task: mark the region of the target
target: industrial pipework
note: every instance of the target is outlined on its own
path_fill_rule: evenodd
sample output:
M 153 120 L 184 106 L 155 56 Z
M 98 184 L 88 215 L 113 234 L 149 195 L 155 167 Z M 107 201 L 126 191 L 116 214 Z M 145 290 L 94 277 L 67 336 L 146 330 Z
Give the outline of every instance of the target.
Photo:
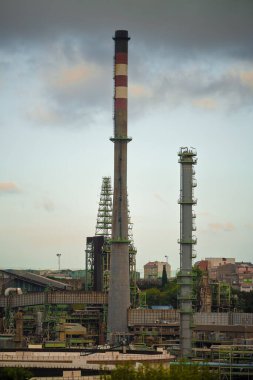
M 111 263 L 108 305 L 108 338 L 111 343 L 117 343 L 128 332 L 127 315 L 127 311 L 130 305 L 129 259 L 128 218 L 127 191 L 127 143 L 132 140 L 127 135 L 127 107 L 128 85 L 128 40 L 130 39 L 126 30 L 117 30 L 114 37 L 115 45 L 114 68 L 114 137 L 110 139 L 114 144 L 114 181 L 113 204 L 112 230 L 111 251 Z
M 194 176 L 195 172 L 193 167 L 197 162 L 195 149 L 192 148 L 182 147 L 178 154 L 181 166 L 180 183 L 180 198 L 178 202 L 180 205 L 180 238 L 178 241 L 180 244 L 180 271 L 178 274 L 178 283 L 180 286 L 180 292 L 178 297 L 180 306 L 180 340 L 181 356 L 184 358 L 190 358 L 192 354 L 192 300 L 194 299 L 193 292 L 193 287 L 192 258 L 196 257 L 192 246 L 198 241 L 191 233 L 196 230 L 194 221 L 195 215 L 192 210 L 192 206 L 196 204 L 198 200 L 194 199 L 193 189 L 196 185 L 196 181 Z

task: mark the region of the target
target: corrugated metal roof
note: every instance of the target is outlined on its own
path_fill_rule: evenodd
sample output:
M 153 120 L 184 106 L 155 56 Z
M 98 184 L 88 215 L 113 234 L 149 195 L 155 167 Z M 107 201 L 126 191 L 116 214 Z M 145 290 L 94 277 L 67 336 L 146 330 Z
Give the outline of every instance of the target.
M 72 289 L 72 286 L 68 284 L 63 283 L 59 281 L 53 280 L 40 275 L 39 275 L 29 272 L 22 270 L 18 270 L 9 269 L 5 270 L 1 270 L 1 271 L 6 272 L 26 281 L 35 283 L 42 286 L 58 289 L 63 289 L 61 290 L 68 289 Z

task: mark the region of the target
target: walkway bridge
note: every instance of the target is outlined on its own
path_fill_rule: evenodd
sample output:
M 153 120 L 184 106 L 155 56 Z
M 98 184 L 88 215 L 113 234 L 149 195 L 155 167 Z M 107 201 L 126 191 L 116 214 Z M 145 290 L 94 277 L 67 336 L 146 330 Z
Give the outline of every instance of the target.
M 0 295 L 0 308 L 14 308 L 30 306 L 53 304 L 51 305 L 64 304 L 82 304 L 99 305 L 103 305 L 107 304 L 107 293 L 101 292 L 70 291 L 56 291 L 52 292 L 29 292 L 21 295 L 13 294 L 8 296 Z

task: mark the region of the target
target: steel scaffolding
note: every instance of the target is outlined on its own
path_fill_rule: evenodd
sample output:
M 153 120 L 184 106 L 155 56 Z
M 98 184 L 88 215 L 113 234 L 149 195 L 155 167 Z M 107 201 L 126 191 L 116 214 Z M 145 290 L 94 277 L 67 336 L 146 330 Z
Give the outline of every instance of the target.
M 212 295 L 212 311 L 219 312 L 225 312 L 230 311 L 231 307 L 231 288 L 229 284 L 224 282 L 215 282 L 210 284 Z
M 101 251 L 102 279 L 102 290 L 107 292 L 109 290 L 110 270 L 111 241 L 112 225 L 112 195 L 113 193 L 111 183 L 111 177 L 103 177 L 98 210 L 96 227 L 95 230 L 95 236 L 104 236 L 104 242 Z M 136 306 L 138 302 L 138 298 L 136 282 L 136 255 L 137 251 L 134 245 L 133 236 L 133 222 L 132 224 L 128 203 L 128 229 L 129 251 L 130 288 L 131 296 L 131 302 L 132 306 Z M 95 266 L 94 243 L 94 238 L 87 238 L 86 243 L 86 279 L 85 290 L 94 290 L 94 286 L 95 280 L 94 281 Z
M 98 236 L 103 236 L 107 239 L 111 239 L 112 227 L 112 196 L 111 177 L 103 177 L 102 180 L 102 185 L 101 189 L 99 205 L 97 217 L 97 221 L 95 235 Z

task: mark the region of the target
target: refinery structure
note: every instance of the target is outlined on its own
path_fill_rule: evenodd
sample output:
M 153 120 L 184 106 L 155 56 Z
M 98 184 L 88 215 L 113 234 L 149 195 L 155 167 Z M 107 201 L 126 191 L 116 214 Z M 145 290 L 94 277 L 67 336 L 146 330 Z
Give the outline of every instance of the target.
M 110 270 L 111 243 L 112 233 L 112 196 L 113 192 L 111 182 L 111 177 L 103 177 L 97 216 L 97 221 L 95 231 L 95 236 L 86 238 L 86 248 L 85 252 L 86 262 L 85 290 L 90 291 L 101 291 L 108 292 L 109 288 Z M 136 255 L 137 251 L 134 244 L 133 237 L 133 225 L 131 221 L 129 206 L 128 208 L 128 236 L 129 258 L 130 291 L 130 297 L 131 305 L 136 306 L 137 302 L 137 293 L 138 291 L 136 283 Z
M 253 279 L 253 266 L 236 262 L 232 259 L 216 259 L 208 258 L 197 263 L 194 269 L 193 260 L 196 256 L 194 248 L 197 242 L 194 206 L 197 202 L 194 196 L 196 181 L 194 168 L 197 162 L 197 153 L 193 147 L 181 147 L 178 153 L 178 161 L 180 165 L 180 190 L 179 205 L 180 233 L 179 240 L 180 268 L 175 279 L 170 277 L 170 266 L 168 262 L 150 262 L 151 273 L 142 281 L 138 279 L 136 264 L 137 250 L 134 243 L 127 186 L 127 147 L 131 139 L 128 135 L 127 115 L 128 93 L 128 48 L 129 36 L 127 30 L 116 30 L 114 38 L 114 132 L 111 138 L 114 148 L 114 170 L 113 185 L 110 177 L 103 177 L 94 236 L 86 237 L 85 258 L 85 268 L 79 273 L 64 273 L 60 268 L 60 254 L 58 254 L 59 266 L 57 273 L 38 274 L 34 271 L 0 270 L 0 366 L 8 366 L 8 360 L 15 366 L 31 367 L 57 369 L 57 373 L 76 370 L 80 376 L 86 369 L 101 370 L 101 366 L 112 365 L 106 369 L 111 370 L 119 360 L 136 363 L 149 362 L 167 365 L 172 361 L 183 359 L 204 362 L 217 373 L 217 379 L 253 378 L 253 313 L 239 312 L 232 303 L 231 289 L 236 286 L 240 290 L 252 290 L 246 280 Z M 177 304 L 173 306 L 168 303 L 147 307 L 143 282 L 150 283 L 155 280 L 160 288 L 174 281 L 177 288 Z M 197 274 L 199 283 L 195 285 Z
M 180 182 L 180 196 L 179 200 L 180 208 L 180 237 L 179 241 L 180 245 L 180 270 L 178 274 L 178 283 L 180 286 L 179 302 L 180 308 L 180 335 L 181 353 L 184 358 L 192 356 L 192 306 L 193 289 L 192 266 L 192 260 L 195 256 L 193 248 L 194 244 L 196 244 L 196 238 L 191 234 L 197 229 L 194 222 L 195 218 L 195 214 L 193 214 L 192 206 L 196 203 L 193 193 L 193 189 L 196 185 L 196 180 L 194 176 L 195 172 L 193 168 L 197 161 L 195 149 L 182 148 L 178 154 L 181 167 Z

